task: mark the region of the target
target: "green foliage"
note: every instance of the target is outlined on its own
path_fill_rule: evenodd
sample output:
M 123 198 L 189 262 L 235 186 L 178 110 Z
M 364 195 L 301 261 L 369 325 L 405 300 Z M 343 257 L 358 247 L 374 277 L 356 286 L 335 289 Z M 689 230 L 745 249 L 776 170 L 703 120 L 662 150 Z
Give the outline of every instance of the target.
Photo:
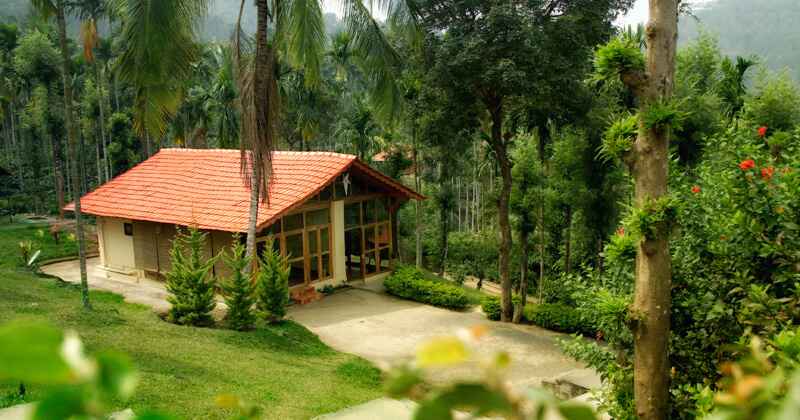
M 621 74 L 634 71 L 643 71 L 645 67 L 645 57 L 639 45 L 631 37 L 616 37 L 596 50 L 594 59 L 595 77 L 600 80 L 610 80 L 618 78 Z
M 600 157 L 607 161 L 620 160 L 625 160 L 628 154 L 633 148 L 634 143 L 638 134 L 639 126 L 639 118 L 635 115 L 628 115 L 620 118 L 613 122 L 606 131 L 598 153 Z
M 60 55 L 53 42 L 43 33 L 37 30 L 34 30 L 27 33 L 20 38 L 19 43 L 14 52 L 14 69 L 20 77 L 30 79 L 41 83 L 47 85 L 57 80 L 60 75 Z
M 651 199 L 646 201 L 643 205 L 632 208 L 630 212 L 625 219 L 624 224 L 635 238 L 654 240 L 665 237 L 671 233 L 673 228 L 677 222 L 678 202 L 676 198 L 671 196 L 664 196 L 657 199 Z
M 173 241 L 171 253 L 171 269 L 166 275 L 166 288 L 170 295 L 167 299 L 171 306 L 166 318 L 171 322 L 183 325 L 204 326 L 212 325 L 214 321 L 211 314 L 216 305 L 214 288 L 215 284 L 211 272 L 212 267 L 216 260 L 216 255 L 209 258 L 204 253 L 206 235 L 195 228 L 190 228 L 186 231 L 180 230 Z
M 49 385 L 49 391 L 36 405 L 33 415 L 33 419 L 78 418 L 98 419 L 107 417 L 119 401 L 126 401 L 132 395 L 137 383 L 137 374 L 128 358 L 120 354 L 109 352 L 98 353 L 94 358 L 84 354 L 82 343 L 74 333 L 65 334 L 50 325 L 19 321 L 0 326 L 0 380 L 35 385 Z M 167 417 L 151 415 L 147 419 L 163 419 Z
M 254 298 L 253 276 L 248 272 L 252 261 L 245 256 L 245 250 L 238 237 L 234 237 L 233 243 L 229 255 L 223 255 L 223 260 L 231 273 L 230 277 L 221 283 L 222 293 L 228 308 L 226 319 L 231 329 L 242 331 L 252 329 L 255 321 L 255 316 L 253 312 Z
M 479 279 L 494 278 L 498 277 L 496 266 L 496 262 L 499 257 L 498 252 L 497 235 L 489 232 L 484 232 L 476 234 L 465 232 L 451 232 L 448 237 L 448 243 L 447 264 L 451 267 L 458 267 L 463 268 L 465 275 L 473 276 Z
M 580 312 L 574 308 L 569 306 L 557 303 L 544 303 L 533 305 L 531 309 L 526 310 L 526 319 L 538 326 L 556 331 L 570 333 L 577 333 L 588 336 L 594 336 L 597 331 L 595 326 L 588 320 L 583 319 Z
M 659 100 L 649 105 L 644 113 L 639 116 L 645 128 L 649 129 L 662 130 L 669 129 L 673 131 L 680 131 L 683 127 L 684 121 L 688 115 L 680 110 L 680 104 L 673 101 L 667 101 Z
M 459 286 L 426 279 L 424 273 L 415 267 L 411 266 L 401 266 L 383 282 L 388 293 L 400 297 L 432 305 L 456 310 L 463 309 L 469 306 L 469 300 L 464 290 Z
M 447 336 L 422 344 L 412 364 L 401 365 L 389 372 L 385 388 L 389 396 L 396 399 L 409 398 L 417 400 L 418 405 L 413 418 L 423 420 L 456 419 L 456 411 L 478 419 L 483 417 L 528 420 L 543 420 L 549 418 L 557 418 L 567 420 L 593 420 L 597 418 L 593 410 L 586 405 L 570 401 L 563 402 L 543 390 L 531 388 L 521 395 L 513 393 L 504 385 L 506 372 L 511 361 L 509 354 L 499 353 L 484 357 L 470 351 L 465 338 Z M 427 368 L 464 367 L 466 363 L 482 366 L 484 374 L 477 378 L 473 374 L 469 379 L 457 378 L 447 382 L 429 380 Z M 475 339 L 480 339 L 477 329 L 472 332 Z
M 274 249 L 272 239 L 269 239 L 260 257 L 258 271 L 256 275 L 256 307 L 270 323 L 277 323 L 282 321 L 286 314 L 286 307 L 289 302 L 289 294 L 288 281 L 290 270 L 287 258 Z
M 487 296 L 482 300 L 481 304 L 481 308 L 483 312 L 489 320 L 495 321 L 499 321 L 501 318 L 501 312 L 502 310 L 501 305 L 500 298 L 496 296 Z
M 744 109 L 744 117 L 754 125 L 765 126 L 772 130 L 781 130 L 790 131 L 795 128 L 800 120 L 800 89 L 786 72 L 782 72 L 776 75 L 772 75 L 762 71 L 756 82 L 754 92 L 746 98 Z

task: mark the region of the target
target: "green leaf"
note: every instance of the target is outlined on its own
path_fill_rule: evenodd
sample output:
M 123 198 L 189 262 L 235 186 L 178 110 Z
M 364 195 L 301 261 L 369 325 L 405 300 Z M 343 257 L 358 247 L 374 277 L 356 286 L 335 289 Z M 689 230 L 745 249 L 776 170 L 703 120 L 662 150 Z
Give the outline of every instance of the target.
M 137 381 L 137 376 L 134 367 L 128 358 L 123 355 L 109 352 L 100 354 L 97 357 L 99 372 L 98 384 L 101 390 L 110 394 L 117 398 L 126 399 L 130 397 L 135 389 Z
M 565 419 L 570 420 L 596 420 L 597 418 L 591 408 L 586 405 L 573 402 L 566 402 L 559 405 L 558 410 Z
M 46 398 L 37 404 L 36 409 L 33 416 L 33 420 L 41 420 L 66 419 L 86 413 L 84 402 L 84 388 L 67 386 L 50 393 Z
M 393 398 L 406 397 L 411 390 L 411 389 L 423 382 L 420 372 L 409 368 L 399 368 L 390 372 L 385 382 L 385 389 L 388 396 Z
M 71 378 L 71 370 L 61 355 L 61 346 L 64 338 L 62 332 L 50 326 L 44 324 L 25 322 L 13 322 L 0 327 L 0 380 L 16 380 L 35 383 L 50 384 L 65 383 Z
M 452 419 L 452 410 L 460 410 L 469 411 L 476 417 L 491 415 L 510 416 L 514 414 L 513 405 L 502 392 L 491 389 L 483 384 L 476 384 L 465 383 L 457 384 L 434 397 L 422 403 L 415 414 L 415 420 L 431 420 Z

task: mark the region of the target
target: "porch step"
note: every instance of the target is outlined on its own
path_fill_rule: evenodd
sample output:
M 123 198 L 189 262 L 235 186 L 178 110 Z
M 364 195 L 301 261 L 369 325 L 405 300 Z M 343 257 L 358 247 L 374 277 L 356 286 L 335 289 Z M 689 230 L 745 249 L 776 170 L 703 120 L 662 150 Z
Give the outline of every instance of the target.
M 295 289 L 290 292 L 290 296 L 293 301 L 301 305 L 307 304 L 321 299 L 322 295 L 313 287 L 309 286 L 309 287 Z

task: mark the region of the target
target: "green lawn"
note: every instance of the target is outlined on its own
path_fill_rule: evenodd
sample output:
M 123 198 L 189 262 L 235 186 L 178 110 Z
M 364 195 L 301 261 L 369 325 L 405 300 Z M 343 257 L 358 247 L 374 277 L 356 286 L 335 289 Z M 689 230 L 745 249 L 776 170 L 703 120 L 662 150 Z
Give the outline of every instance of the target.
M 369 400 L 381 396 L 380 372 L 366 360 L 331 350 L 305 328 L 292 322 L 244 333 L 218 329 L 202 329 L 172 325 L 161 320 L 147 308 L 122 302 L 121 296 L 95 291 L 91 295 L 94 311 L 85 311 L 80 308 L 79 290 L 74 286 L 36 276 L 19 267 L 17 242 L 35 237 L 44 248 L 43 257 L 54 258 L 73 252 L 69 245 L 56 246 L 35 235 L 38 228 L 16 224 L 0 226 L 0 323 L 19 318 L 48 321 L 61 328 L 77 330 L 89 351 L 106 349 L 124 352 L 131 357 L 139 370 L 141 379 L 135 397 L 127 405 L 135 410 L 152 409 L 188 418 L 225 418 L 232 414 L 214 406 L 214 397 L 220 394 L 232 394 L 265 407 L 268 418 L 308 418 Z M 0 383 L 0 398 L 14 391 L 18 384 Z M 34 385 L 28 385 L 29 400 L 35 400 L 44 390 Z

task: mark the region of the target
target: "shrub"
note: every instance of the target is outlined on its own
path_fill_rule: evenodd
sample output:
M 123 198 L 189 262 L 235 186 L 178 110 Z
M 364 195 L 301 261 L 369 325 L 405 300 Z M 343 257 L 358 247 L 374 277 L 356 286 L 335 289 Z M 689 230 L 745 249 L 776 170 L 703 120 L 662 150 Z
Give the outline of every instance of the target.
M 415 267 L 409 266 L 401 267 L 383 282 L 388 293 L 403 298 L 436 306 L 452 309 L 464 309 L 469 305 L 469 301 L 465 291 L 461 287 L 451 284 L 425 279 L 424 273 Z
M 550 330 L 569 333 L 579 333 L 585 335 L 591 336 L 596 333 L 596 329 L 591 323 L 584 320 L 580 313 L 575 309 L 566 305 L 560 304 L 539 304 L 526 306 L 524 312 L 525 318 L 534 324 Z
M 265 247 L 260 259 L 259 260 L 259 271 L 257 275 L 256 298 L 256 304 L 258 309 L 270 323 L 276 323 L 281 321 L 286 314 L 286 308 L 289 299 L 288 278 L 290 269 L 285 257 L 282 257 L 274 248 L 271 240 Z
M 242 331 L 252 329 L 255 321 L 253 310 L 254 301 L 253 296 L 254 287 L 248 269 L 251 259 L 245 256 L 245 248 L 236 237 L 229 255 L 224 255 L 223 260 L 233 274 L 221 284 L 222 291 L 228 310 L 226 318 L 228 324 L 231 329 Z
M 500 298 L 496 296 L 486 296 L 482 301 L 481 306 L 482 310 L 489 320 L 498 321 L 501 319 L 501 305 Z
M 172 268 L 166 275 L 166 288 L 170 295 L 167 300 L 172 305 L 166 318 L 171 322 L 184 325 L 207 326 L 213 324 L 211 312 L 216 305 L 214 294 L 214 282 L 210 272 L 217 257 L 207 258 L 204 254 L 205 234 L 191 227 L 187 232 L 179 231 L 173 242 L 171 253 Z

